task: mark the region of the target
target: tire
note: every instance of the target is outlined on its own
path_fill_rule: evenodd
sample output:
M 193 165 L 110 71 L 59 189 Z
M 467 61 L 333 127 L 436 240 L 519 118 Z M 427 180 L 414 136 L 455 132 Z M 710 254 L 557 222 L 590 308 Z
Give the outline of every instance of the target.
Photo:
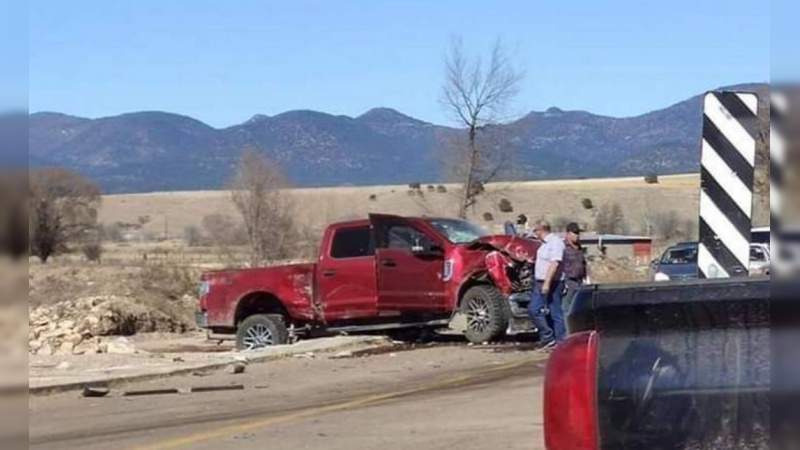
M 475 344 L 479 344 L 495 340 L 503 336 L 509 324 L 510 311 L 506 299 L 494 286 L 486 285 L 479 285 L 468 289 L 461 300 L 461 311 L 466 317 L 467 325 L 464 333 L 467 340 Z
M 284 319 L 281 315 L 268 314 L 256 314 L 248 317 L 239 324 L 236 335 L 236 346 L 238 350 L 249 350 L 274 345 L 279 345 L 286 344 L 288 340 L 288 333 Z

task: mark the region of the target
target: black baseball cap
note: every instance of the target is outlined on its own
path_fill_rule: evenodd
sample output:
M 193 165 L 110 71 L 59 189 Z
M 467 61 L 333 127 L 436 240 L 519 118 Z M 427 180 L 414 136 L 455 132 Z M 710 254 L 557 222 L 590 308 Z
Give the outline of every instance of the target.
M 582 230 L 580 228 L 578 224 L 574 222 L 570 222 L 566 227 L 566 231 L 571 233 L 580 234 Z

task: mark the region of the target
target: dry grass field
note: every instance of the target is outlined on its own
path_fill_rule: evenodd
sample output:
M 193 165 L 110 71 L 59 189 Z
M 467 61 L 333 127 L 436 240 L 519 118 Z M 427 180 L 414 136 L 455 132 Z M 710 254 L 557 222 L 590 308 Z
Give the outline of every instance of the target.
M 646 233 L 646 218 L 675 211 L 680 223 L 697 218 L 699 199 L 699 174 L 661 176 L 658 184 L 647 184 L 642 177 L 602 179 L 568 180 L 501 183 L 487 185 L 485 194 L 470 213 L 470 219 L 491 229 L 500 230 L 504 221 L 513 220 L 522 212 L 532 219 L 545 218 L 557 223 L 567 219 L 576 221 L 591 229 L 599 209 L 608 204 L 618 203 L 622 209 L 630 233 Z M 445 184 L 446 193 L 439 192 L 436 185 L 423 184 L 418 192 L 411 192 L 406 185 L 290 189 L 290 194 L 296 201 L 295 217 L 299 225 L 318 230 L 331 222 L 355 218 L 363 218 L 370 213 L 388 213 L 406 215 L 452 216 L 456 211 L 456 186 Z M 99 216 L 100 222 L 107 224 L 117 222 L 136 223 L 139 217 L 150 216 L 143 228 L 144 232 L 158 237 L 181 238 L 187 226 L 200 226 L 203 216 L 216 213 L 238 216 L 227 191 L 191 191 L 112 195 L 104 196 Z M 514 211 L 502 212 L 498 206 L 502 199 L 508 199 Z M 593 209 L 586 209 L 581 203 L 587 197 L 593 204 Z M 492 220 L 485 221 L 485 213 L 492 214 Z

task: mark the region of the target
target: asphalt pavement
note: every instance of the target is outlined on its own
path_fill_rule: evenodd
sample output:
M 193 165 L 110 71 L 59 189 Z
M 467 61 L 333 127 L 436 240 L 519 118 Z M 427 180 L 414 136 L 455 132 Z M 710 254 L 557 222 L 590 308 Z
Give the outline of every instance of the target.
M 543 449 L 541 383 L 547 357 L 525 345 L 473 346 L 450 344 L 383 350 L 375 354 L 305 356 L 248 365 L 243 374 L 221 372 L 199 373 L 117 386 L 105 398 L 84 398 L 73 392 L 30 398 L 30 449 L 157 449 L 180 448 L 205 449 L 408 449 Z M 177 389 L 179 394 L 124 396 L 125 391 Z M 238 390 L 188 393 L 191 387 L 234 387 Z

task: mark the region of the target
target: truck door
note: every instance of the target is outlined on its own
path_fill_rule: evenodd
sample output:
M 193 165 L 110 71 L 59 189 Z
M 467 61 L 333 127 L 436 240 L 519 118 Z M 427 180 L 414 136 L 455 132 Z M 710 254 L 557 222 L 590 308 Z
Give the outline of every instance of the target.
M 374 248 L 369 223 L 361 225 L 329 228 L 324 238 L 317 269 L 318 303 L 323 311 L 325 322 L 372 317 L 377 314 L 377 293 Z
M 383 315 L 401 314 L 407 312 L 440 312 L 446 309 L 444 280 L 442 276 L 444 267 L 444 246 L 439 237 L 430 234 L 413 223 L 397 216 L 370 215 L 376 246 L 376 262 L 378 294 L 378 314 Z

